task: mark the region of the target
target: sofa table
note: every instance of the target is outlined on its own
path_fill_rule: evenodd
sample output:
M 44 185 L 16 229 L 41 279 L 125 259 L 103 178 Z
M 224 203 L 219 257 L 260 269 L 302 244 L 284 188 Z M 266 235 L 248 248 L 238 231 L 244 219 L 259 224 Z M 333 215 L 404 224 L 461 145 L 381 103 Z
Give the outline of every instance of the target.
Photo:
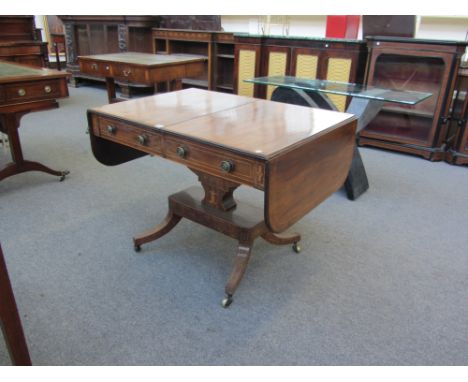
M 286 230 L 342 186 L 350 167 L 355 145 L 356 116 L 348 114 L 196 89 L 186 89 L 99 107 L 88 110 L 91 144 L 95 157 L 104 165 L 117 165 L 147 154 L 157 155 L 186 166 L 197 175 L 202 187 L 193 187 L 169 196 L 169 212 L 163 223 L 133 239 L 135 250 L 140 251 L 141 245 L 164 236 L 184 217 L 238 240 L 238 249 L 233 270 L 225 288 L 226 296 L 222 305 L 228 307 L 246 269 L 254 240 L 260 236 L 269 242 L 279 245 L 291 244 L 298 253 L 300 236 L 296 234 L 284 234 Z M 264 191 L 264 208 L 234 201 L 232 192 L 242 184 Z

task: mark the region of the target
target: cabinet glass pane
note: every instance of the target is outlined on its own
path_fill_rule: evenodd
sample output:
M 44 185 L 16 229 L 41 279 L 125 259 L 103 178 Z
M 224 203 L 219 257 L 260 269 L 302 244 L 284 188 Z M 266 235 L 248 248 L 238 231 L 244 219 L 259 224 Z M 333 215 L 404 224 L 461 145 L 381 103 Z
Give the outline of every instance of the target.
M 432 126 L 438 123 L 433 120 L 445 69 L 445 62 L 440 58 L 426 56 L 422 57 L 393 54 L 381 54 L 376 61 L 374 75 L 371 82 L 373 86 L 403 90 L 426 92 L 432 93 L 432 97 L 416 105 L 397 105 L 388 103 L 374 120 L 366 127 L 366 131 L 392 136 L 399 140 L 403 139 L 421 144 L 430 144 L 432 140 Z

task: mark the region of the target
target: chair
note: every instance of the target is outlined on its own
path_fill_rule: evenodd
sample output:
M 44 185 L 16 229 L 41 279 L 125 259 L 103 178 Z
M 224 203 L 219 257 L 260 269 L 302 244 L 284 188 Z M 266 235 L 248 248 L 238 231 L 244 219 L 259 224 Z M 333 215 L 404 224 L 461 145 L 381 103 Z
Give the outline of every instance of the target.
M 65 54 L 65 60 L 67 63 L 67 58 L 65 42 L 65 36 L 62 34 L 51 33 L 50 36 L 52 44 L 54 48 L 56 59 L 56 66 L 57 70 L 61 70 L 60 56 L 60 52 Z

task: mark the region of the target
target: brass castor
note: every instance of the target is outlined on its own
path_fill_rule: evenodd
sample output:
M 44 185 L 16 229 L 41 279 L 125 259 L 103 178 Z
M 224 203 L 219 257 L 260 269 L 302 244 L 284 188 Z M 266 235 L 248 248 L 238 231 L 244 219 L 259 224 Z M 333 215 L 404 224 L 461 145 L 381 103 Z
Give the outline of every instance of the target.
M 141 246 L 139 245 L 134 245 L 134 251 L 136 252 L 140 252 L 141 250 Z
M 294 252 L 299 253 L 301 252 L 301 248 L 298 242 L 295 242 L 292 247 L 294 251 Z
M 70 172 L 68 171 L 62 171 L 59 181 L 62 182 Z
M 233 301 L 232 295 L 229 295 L 229 294 L 225 296 L 227 297 L 222 300 L 222 304 L 223 308 L 228 308 L 231 304 Z

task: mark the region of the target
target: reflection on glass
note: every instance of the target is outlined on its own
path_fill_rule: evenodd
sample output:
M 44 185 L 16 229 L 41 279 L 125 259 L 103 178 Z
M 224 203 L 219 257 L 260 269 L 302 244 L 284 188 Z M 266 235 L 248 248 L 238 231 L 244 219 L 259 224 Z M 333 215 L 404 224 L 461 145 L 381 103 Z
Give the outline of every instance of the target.
M 265 85 L 272 85 L 334 94 L 386 101 L 399 103 L 413 105 L 431 96 L 431 93 L 414 91 L 402 91 L 397 89 L 368 86 L 357 84 L 314 79 L 310 79 L 291 76 L 267 76 L 244 80 L 247 82 Z

